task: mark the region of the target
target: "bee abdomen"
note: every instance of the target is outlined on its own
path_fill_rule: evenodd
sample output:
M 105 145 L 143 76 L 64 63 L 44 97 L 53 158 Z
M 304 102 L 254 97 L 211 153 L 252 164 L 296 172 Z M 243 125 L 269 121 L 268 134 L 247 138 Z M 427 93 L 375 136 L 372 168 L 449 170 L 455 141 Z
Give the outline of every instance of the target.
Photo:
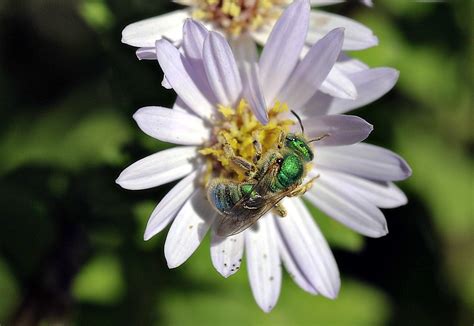
M 217 181 L 209 186 L 208 191 L 208 198 L 211 204 L 221 213 L 225 213 L 232 209 L 249 191 L 249 186 L 251 189 L 252 185 L 240 184 L 233 183 L 229 182 L 221 182 Z

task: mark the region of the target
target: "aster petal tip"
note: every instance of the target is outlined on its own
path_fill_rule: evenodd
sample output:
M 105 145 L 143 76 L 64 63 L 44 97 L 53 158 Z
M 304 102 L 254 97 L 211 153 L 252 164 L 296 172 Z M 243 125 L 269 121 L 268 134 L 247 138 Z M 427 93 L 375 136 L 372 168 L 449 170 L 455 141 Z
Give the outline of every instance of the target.
M 173 42 L 177 42 L 181 39 L 182 25 L 185 19 L 190 16 L 189 10 L 183 9 L 171 12 L 137 22 L 130 24 L 123 29 L 121 41 L 126 44 L 138 47 L 149 47 L 154 45 L 155 40 L 162 38 L 167 38 Z
M 301 62 L 297 66 L 288 80 L 284 88 L 280 92 L 279 98 L 293 108 L 297 109 L 303 107 L 314 95 L 324 82 L 330 73 L 340 54 L 344 38 L 344 28 L 335 28 L 316 43 L 309 51 Z
M 121 175 L 118 175 L 120 176 L 116 178 L 115 183 L 121 186 L 122 178 L 121 180 Z
M 320 167 L 329 167 L 332 169 L 347 173 L 371 180 L 385 181 L 399 181 L 404 180 L 411 175 L 411 169 L 404 159 L 397 154 L 384 148 L 365 143 L 360 143 L 349 146 L 335 147 L 330 149 L 326 149 L 322 147 L 319 150 L 319 154 L 316 160 Z
M 379 228 L 377 229 L 372 230 L 372 235 L 371 233 L 370 237 L 375 238 L 380 238 L 385 236 L 389 233 L 388 226 L 386 219 L 384 218 L 380 223 Z
M 338 297 L 340 289 L 340 278 L 338 277 L 336 282 L 331 283 L 331 287 L 320 293 L 323 295 L 323 296 L 329 299 L 334 300 Z
M 182 263 L 177 263 L 173 261 L 171 261 L 167 258 L 165 256 L 167 263 L 167 265 L 169 269 L 174 269 L 180 266 L 181 264 Z
M 275 25 L 261 54 L 259 62 L 260 74 L 264 96 L 268 103 L 272 102 L 276 99 L 300 60 L 301 52 L 304 46 L 309 26 L 309 21 L 311 8 L 308 0 L 300 0 L 292 3 L 283 13 Z
M 216 215 L 206 199 L 205 192 L 199 187 L 184 204 L 177 214 L 177 215 L 171 226 L 166 239 L 164 249 L 167 264 L 170 269 L 178 267 L 184 263 L 194 252 L 200 244 L 214 221 Z
M 307 126 L 307 135 L 316 138 L 322 138 L 318 141 L 318 145 L 323 146 L 341 146 L 359 143 L 366 139 L 374 129 L 373 125 L 361 118 L 356 116 L 346 115 L 330 115 L 326 116 L 318 116 L 306 119 L 302 122 Z
M 183 145 L 201 145 L 209 135 L 209 131 L 203 120 L 194 115 L 189 113 L 161 107 L 145 107 L 138 110 L 133 116 L 134 119 L 142 131 L 153 138 L 166 142 Z
M 141 190 L 156 187 L 181 178 L 191 173 L 194 169 L 194 160 L 196 156 L 197 147 L 193 146 L 181 146 L 157 152 L 134 163 L 125 169 L 120 175 L 117 182 L 121 187 L 130 190 Z
M 254 112 L 258 121 L 264 126 L 266 126 L 269 122 L 269 118 L 267 110 L 255 110 Z
M 213 231 L 210 250 L 211 252 L 211 259 L 214 267 L 220 275 L 226 278 L 238 272 L 241 264 L 244 248 L 244 234 L 242 233 L 232 236 L 224 238 L 217 236 Z
M 148 233 L 145 233 L 143 237 L 144 241 L 148 241 L 153 237 L 151 236 L 146 234 Z
M 311 203 L 329 216 L 359 233 L 372 238 L 378 238 L 388 233 L 387 222 L 381 210 L 372 202 L 357 191 L 347 183 L 342 183 L 337 180 L 331 171 L 325 169 L 317 172 L 321 177 L 314 186 L 305 196 Z
M 204 27 L 205 28 L 203 24 L 191 18 L 187 18 L 184 23 L 183 26 L 183 31 L 189 30 L 189 28 L 200 28 Z
M 365 69 L 355 72 L 349 73 L 349 78 L 356 87 L 358 94 L 357 98 L 354 100 L 349 100 L 334 98 L 329 105 L 329 114 L 336 114 L 345 113 L 351 110 L 359 108 L 375 101 L 391 90 L 395 85 L 399 78 L 400 72 L 396 69 L 384 67 L 379 68 Z
M 372 35 L 372 46 L 376 46 L 379 45 L 379 39 L 376 35 Z
M 400 167 L 403 174 L 403 178 L 402 180 L 406 179 L 412 176 L 413 171 L 412 170 L 412 169 L 406 161 L 400 157 Z
M 142 47 L 136 50 L 136 56 L 140 61 L 145 60 L 155 60 L 157 59 L 156 52 L 156 47 Z

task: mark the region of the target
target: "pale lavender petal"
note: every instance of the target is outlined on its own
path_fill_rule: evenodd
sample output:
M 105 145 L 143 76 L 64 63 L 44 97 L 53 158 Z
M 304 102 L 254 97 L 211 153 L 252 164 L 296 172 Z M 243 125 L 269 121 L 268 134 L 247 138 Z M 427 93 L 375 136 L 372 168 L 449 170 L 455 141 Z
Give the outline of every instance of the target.
M 264 95 L 267 103 L 272 104 L 279 92 L 286 83 L 289 77 L 298 63 L 300 54 L 305 42 L 306 35 L 308 30 L 310 6 L 308 0 L 296 0 L 286 9 L 281 17 L 276 24 L 260 57 L 260 74 Z
M 334 98 L 330 106 L 329 114 L 335 114 L 344 113 L 349 111 L 366 105 L 375 101 L 384 95 L 392 89 L 398 80 L 399 74 L 397 70 L 390 68 L 376 68 L 363 71 L 349 75 L 349 77 L 355 85 L 358 92 L 358 97 L 354 100 L 349 100 Z
M 287 103 L 290 108 L 300 108 L 314 95 L 328 75 L 337 59 L 341 49 L 344 33 L 344 29 L 335 29 L 329 33 L 312 47 L 306 56 L 298 65 L 295 70 L 290 76 L 284 87 L 279 94 L 277 98 L 281 101 Z M 274 68 L 274 70 L 279 71 L 279 69 Z
M 282 202 L 289 215 L 285 218 L 280 218 L 276 219 L 276 224 L 283 241 L 301 272 L 316 290 L 320 294 L 333 299 L 337 297 L 340 286 L 340 280 L 338 268 L 336 262 L 328 245 L 317 225 L 300 198 L 286 199 Z
M 367 65 L 361 61 L 350 57 L 346 54 L 342 51 L 335 66 L 346 75 L 370 69 L 368 65 Z
M 309 30 L 307 40 L 307 44 L 311 45 L 315 43 L 330 31 L 336 28 L 345 28 L 345 34 L 344 43 L 342 47 L 343 50 L 360 50 L 372 47 L 378 44 L 378 40 L 371 30 L 363 25 L 353 20 L 346 17 L 330 13 L 319 11 L 312 11 L 311 14 Z
M 258 63 L 257 64 L 258 56 L 256 45 L 252 39 L 247 35 L 242 35 L 238 40 L 233 41 L 232 45 L 244 86 L 243 91 L 243 96 L 248 102 L 252 111 L 261 124 L 266 125 L 269 120 L 266 103 L 263 94 L 260 82 Z
M 172 188 L 156 207 L 152 213 L 150 218 L 148 221 L 144 236 L 144 240 L 147 241 L 160 232 L 172 221 L 178 212 L 194 191 L 198 185 L 196 184 L 198 172 L 194 171 Z
M 334 97 L 345 99 L 353 100 L 357 98 L 357 90 L 354 84 L 348 76 L 339 69 L 337 65 L 335 65 L 327 77 L 321 85 L 320 90 L 325 93 Z
M 131 165 L 122 172 L 116 181 L 121 187 L 131 190 L 138 190 L 156 187 L 181 178 L 189 174 L 195 169 L 194 162 L 197 155 L 197 147 L 191 146 L 187 147 L 181 146 L 156 153 L 140 160 Z
M 278 250 L 278 241 L 273 216 L 268 214 L 259 220 L 254 227 L 245 231 L 245 238 L 246 258 L 250 284 L 255 300 L 262 310 L 269 313 L 275 306 L 279 296 L 281 285 L 281 273 L 280 260 Z
M 303 107 L 296 111 L 300 114 L 301 117 L 314 117 L 318 116 L 327 115 L 330 105 L 333 101 L 333 97 L 322 92 L 318 91 L 312 97 Z
M 361 0 L 362 3 L 367 6 L 372 7 L 373 7 L 373 1 L 371 0 Z
M 177 98 L 173 106 L 173 110 L 175 110 L 185 112 L 192 114 L 194 114 L 194 113 L 184 102 L 181 98 L 177 97 Z
M 189 10 L 178 10 L 173 12 L 165 14 L 128 25 L 122 32 L 122 42 L 137 47 L 154 47 L 157 40 L 164 38 L 174 42 L 181 40 L 182 32 L 182 26 L 185 20 L 191 16 Z
M 242 83 L 240 77 L 238 68 L 231 49 L 226 40 L 219 34 L 215 32 L 210 32 L 204 43 L 203 54 L 204 65 L 210 85 L 220 104 L 227 106 L 233 106 L 241 96 L 242 88 Z
M 185 262 L 196 250 L 212 224 L 216 216 L 216 212 L 212 208 L 207 200 L 205 192 L 200 186 L 194 192 L 178 213 L 168 233 L 165 243 L 164 251 L 167 262 L 169 268 L 176 268 Z
M 157 59 L 156 54 L 156 47 L 142 47 L 136 50 L 136 55 L 139 60 L 155 60 Z
M 145 107 L 138 110 L 133 116 L 142 131 L 148 135 L 162 141 L 183 145 L 202 145 L 210 136 L 210 129 L 205 125 L 203 120 L 196 116 L 185 112 L 159 107 Z
M 305 127 L 307 136 L 312 139 L 323 137 L 325 138 L 315 142 L 316 146 L 338 146 L 355 144 L 366 139 L 373 129 L 373 126 L 357 116 L 337 115 L 333 115 L 329 116 L 314 116 L 303 119 L 303 124 Z
M 249 34 L 258 45 L 264 46 L 268 41 L 270 35 L 277 21 L 275 20 L 274 20 L 262 26 L 256 30 L 249 33 Z
M 175 3 L 185 6 L 192 6 L 196 4 L 196 0 L 171 0 Z
M 210 85 L 205 69 L 203 59 L 203 52 L 204 42 L 210 32 L 200 23 L 191 19 L 187 19 L 183 27 L 183 45 L 182 49 L 185 55 L 186 61 L 188 64 L 188 72 L 192 77 L 195 83 L 201 92 L 206 95 L 206 97 L 211 103 L 216 104 L 218 101 Z
M 310 0 L 311 5 L 314 6 L 318 6 L 329 5 L 341 3 L 345 1 L 346 0 Z
M 167 80 L 166 76 L 164 76 L 162 82 L 162 87 L 166 88 L 167 89 L 172 89 L 172 87 L 168 80 Z
M 161 40 L 156 43 L 158 61 L 168 81 L 178 95 L 198 116 L 209 119 L 213 111 L 214 106 L 209 100 L 201 91 L 191 76 L 190 77 L 189 66 L 186 70 L 186 62 L 176 48 L 166 40 Z
M 213 233 L 211 243 L 211 257 L 213 265 L 220 274 L 226 278 L 234 274 L 240 269 L 244 248 L 244 233 L 239 233 L 239 234 L 224 238 L 220 237 Z
M 384 216 L 380 210 L 373 204 L 356 192 L 344 187 L 341 188 L 339 183 L 335 182 L 333 178 L 322 171 L 312 171 L 311 176 L 319 175 L 319 177 L 315 182 L 311 190 L 304 195 L 310 202 L 326 214 L 336 220 L 350 228 L 366 236 L 376 238 L 386 235 L 388 232 L 387 224 Z
M 183 27 L 183 49 L 186 57 L 194 59 L 202 60 L 204 42 L 210 32 L 200 23 L 191 19 L 187 19 Z
M 369 179 L 383 181 L 394 181 L 403 180 L 411 176 L 412 171 L 406 161 L 398 155 L 384 148 L 364 143 L 347 146 L 326 148 L 324 147 L 319 148 L 315 160 L 316 166 L 318 166 L 355 175 Z
M 323 174 L 331 177 L 335 183 L 339 183 L 340 188 L 344 187 L 352 190 L 358 193 L 370 202 L 380 208 L 395 208 L 407 204 L 407 197 L 400 189 L 391 182 L 383 181 L 376 181 L 370 180 L 345 173 L 338 172 L 326 169 L 320 168 L 318 169 Z
M 341 3 L 346 1 L 344 0 L 310 0 L 310 2 L 312 6 L 316 6 L 331 5 Z M 373 7 L 373 3 L 372 0 L 361 0 L 361 2 L 367 6 Z M 181 0 L 177 1 L 176 2 L 180 3 L 186 1 Z M 189 2 L 189 0 L 188 0 L 185 2 Z
M 282 240 L 281 236 L 278 236 L 279 244 L 279 250 L 281 259 L 285 268 L 290 276 L 297 285 L 305 291 L 313 295 L 317 295 L 318 293 L 317 291 L 307 278 L 299 267 L 295 259 L 290 253 L 286 245 Z

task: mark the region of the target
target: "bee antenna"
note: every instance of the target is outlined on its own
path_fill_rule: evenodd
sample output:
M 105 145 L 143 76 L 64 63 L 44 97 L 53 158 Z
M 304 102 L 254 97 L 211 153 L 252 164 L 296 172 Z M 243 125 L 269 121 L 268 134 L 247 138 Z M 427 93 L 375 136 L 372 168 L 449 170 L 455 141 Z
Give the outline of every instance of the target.
M 313 139 L 309 141 L 308 142 L 308 143 L 317 142 L 322 140 L 328 137 L 330 137 L 330 134 L 325 134 L 317 138 Z
M 297 119 L 299 123 L 302 133 L 303 134 L 305 134 L 305 130 L 301 119 L 297 113 L 295 111 L 291 110 L 291 112 Z

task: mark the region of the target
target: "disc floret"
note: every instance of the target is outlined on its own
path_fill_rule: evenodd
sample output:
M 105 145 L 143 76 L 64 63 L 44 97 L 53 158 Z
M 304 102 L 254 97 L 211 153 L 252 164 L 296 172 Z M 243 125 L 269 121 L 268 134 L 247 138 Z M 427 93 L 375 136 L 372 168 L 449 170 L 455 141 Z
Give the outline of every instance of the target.
M 193 13 L 193 18 L 214 23 L 221 28 L 231 36 L 238 36 L 242 33 L 248 31 L 252 31 L 257 29 L 269 21 L 273 21 L 279 17 L 281 9 L 280 8 L 284 0 L 198 0 L 197 8 Z
M 258 121 L 245 100 L 241 100 L 235 109 L 230 107 L 218 106 L 219 116 L 215 121 L 210 142 L 199 152 L 207 158 L 208 172 L 205 179 L 206 184 L 213 177 L 219 177 L 238 181 L 242 181 L 248 177 L 240 168 L 233 163 L 229 156 L 228 146 L 232 150 L 234 155 L 242 158 L 249 162 L 253 162 L 257 154 L 255 146 L 255 142 L 259 143 L 261 147 L 261 155 L 263 156 L 270 150 L 274 150 L 280 136 L 289 132 L 292 125 L 294 125 L 294 121 L 287 119 L 281 119 L 281 113 L 288 111 L 288 106 L 284 103 L 276 102 L 274 106 L 269 110 L 269 124 L 263 125 Z

